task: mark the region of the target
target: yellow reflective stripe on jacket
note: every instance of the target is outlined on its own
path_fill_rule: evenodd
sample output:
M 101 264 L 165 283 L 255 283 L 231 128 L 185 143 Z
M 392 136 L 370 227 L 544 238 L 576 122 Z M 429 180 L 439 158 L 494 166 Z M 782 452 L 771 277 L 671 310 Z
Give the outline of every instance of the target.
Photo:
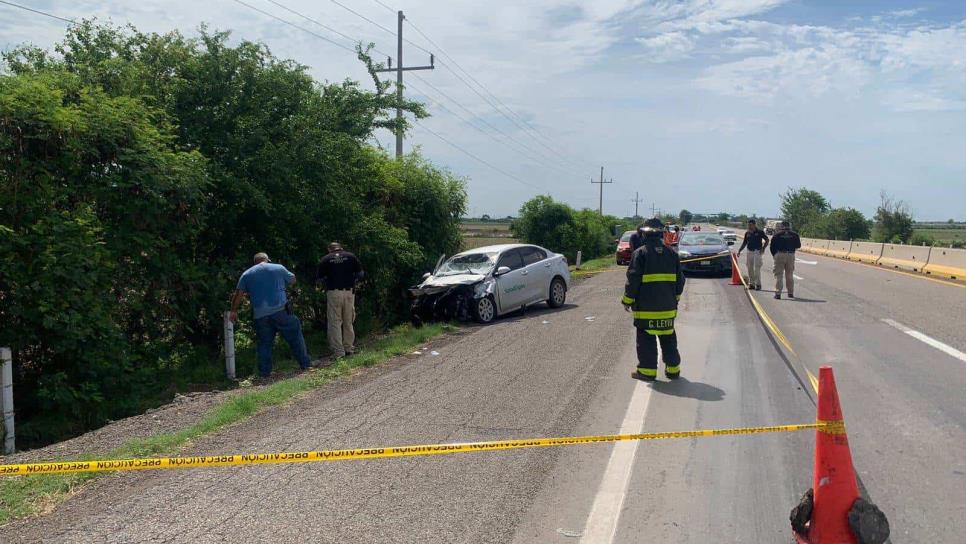
M 663 282 L 677 282 L 677 274 L 673 273 L 657 273 L 655 274 L 644 274 L 642 277 L 642 283 Z
M 634 303 L 635 301 L 636 300 L 627 296 L 623 296 L 622 301 L 623 304 L 627 304 L 629 305 Z
M 657 370 L 655 369 L 642 368 L 638 367 L 637 370 L 638 373 L 644 376 L 651 377 L 656 377 L 657 375 Z
M 677 310 L 657 311 L 634 311 L 633 315 L 635 319 L 668 319 L 675 318 L 677 314 Z
M 674 329 L 658 330 L 649 329 L 645 329 L 646 333 L 651 335 L 658 336 L 669 335 L 674 333 Z

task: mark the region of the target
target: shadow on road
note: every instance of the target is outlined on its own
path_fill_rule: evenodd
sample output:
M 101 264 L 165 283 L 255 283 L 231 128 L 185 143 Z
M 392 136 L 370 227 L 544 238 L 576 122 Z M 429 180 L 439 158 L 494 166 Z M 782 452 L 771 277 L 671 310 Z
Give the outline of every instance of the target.
M 825 303 L 828 301 L 824 300 L 816 299 L 811 299 L 805 298 L 797 297 L 793 299 L 789 299 L 791 300 L 799 302 L 814 303 Z
M 720 401 L 724 399 L 725 394 L 724 390 L 711 385 L 699 382 L 693 382 L 684 377 L 681 377 L 675 381 L 656 381 L 651 384 L 653 390 L 668 395 L 695 399 L 701 401 Z

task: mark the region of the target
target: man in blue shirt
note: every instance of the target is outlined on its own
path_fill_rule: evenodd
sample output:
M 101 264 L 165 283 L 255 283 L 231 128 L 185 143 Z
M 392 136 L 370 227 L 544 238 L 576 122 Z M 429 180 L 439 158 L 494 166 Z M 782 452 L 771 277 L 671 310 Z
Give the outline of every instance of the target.
M 232 298 L 230 318 L 233 322 L 237 321 L 237 310 L 243 298 L 247 295 L 252 305 L 257 342 L 257 354 L 259 375 L 263 378 L 269 377 L 272 370 L 272 350 L 276 333 L 280 333 L 289 345 L 302 370 L 311 369 L 311 359 L 308 355 L 299 319 L 287 309 L 286 287 L 295 283 L 295 275 L 281 265 L 271 263 L 266 253 L 259 253 L 254 256 L 255 265 L 244 272 L 240 278 Z

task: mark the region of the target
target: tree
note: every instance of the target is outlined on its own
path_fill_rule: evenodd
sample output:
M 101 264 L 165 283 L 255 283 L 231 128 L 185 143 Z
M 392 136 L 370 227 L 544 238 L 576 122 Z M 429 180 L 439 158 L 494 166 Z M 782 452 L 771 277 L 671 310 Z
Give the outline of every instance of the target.
M 874 217 L 875 225 L 873 231 L 873 237 L 876 242 L 893 243 L 908 243 L 913 234 L 913 217 L 907 205 L 902 200 L 896 200 L 883 190 L 880 194 L 880 203 Z
M 525 242 L 542 246 L 565 255 L 574 260 L 579 249 L 585 258 L 594 258 L 607 253 L 613 250 L 613 225 L 619 223 L 618 219 L 612 216 L 601 216 L 597 211 L 588 209 L 577 211 L 563 203 L 554 201 L 551 197 L 540 195 L 526 202 L 521 208 L 518 216 L 511 225 L 511 231 L 515 237 Z
M 861 212 L 852 208 L 837 208 L 812 220 L 801 233 L 806 236 L 823 239 L 846 240 L 864 240 L 870 238 L 870 223 Z
M 781 211 L 783 219 L 789 222 L 792 228 L 800 232 L 806 232 L 809 222 L 819 218 L 830 210 L 830 206 L 827 200 L 819 193 L 805 188 L 793 189 L 789 188 L 786 192 L 781 195 Z
M 682 209 L 679 213 L 678 217 L 681 224 L 686 225 L 692 221 L 693 215 L 691 212 L 686 209 Z
M 722 212 L 717 215 L 717 223 L 720 224 L 725 224 L 729 222 L 731 217 L 729 213 Z

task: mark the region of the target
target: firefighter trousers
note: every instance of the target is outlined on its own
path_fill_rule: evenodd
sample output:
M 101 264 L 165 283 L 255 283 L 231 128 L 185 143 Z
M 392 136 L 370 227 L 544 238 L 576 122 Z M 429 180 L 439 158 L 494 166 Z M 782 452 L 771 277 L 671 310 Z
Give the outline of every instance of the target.
M 677 346 L 677 339 L 675 331 L 670 334 L 657 336 L 649 334 L 643 328 L 637 328 L 637 339 L 638 372 L 644 376 L 656 377 L 657 373 L 658 354 L 657 343 L 660 342 L 663 361 L 668 374 L 676 374 L 680 372 L 679 367 L 681 359 Z

